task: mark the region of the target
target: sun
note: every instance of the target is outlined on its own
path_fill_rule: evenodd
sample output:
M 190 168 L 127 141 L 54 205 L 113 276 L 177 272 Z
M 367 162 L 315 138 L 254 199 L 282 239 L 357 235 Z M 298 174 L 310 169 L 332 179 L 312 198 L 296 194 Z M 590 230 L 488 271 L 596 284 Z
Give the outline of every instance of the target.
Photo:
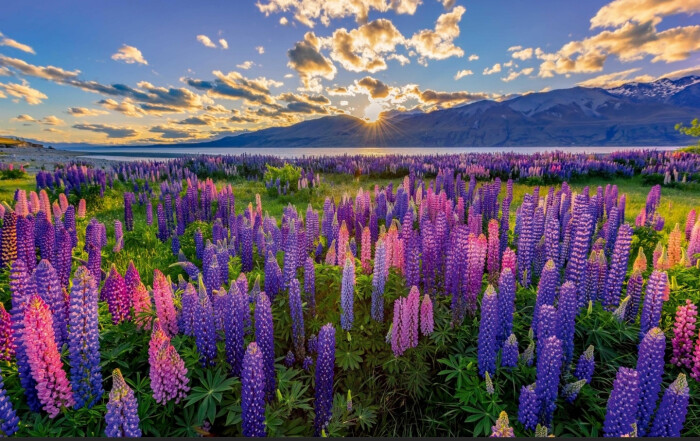
M 375 102 L 371 102 L 364 110 L 364 116 L 365 120 L 371 123 L 377 122 L 381 118 L 381 114 L 384 110 L 384 106 L 380 103 Z

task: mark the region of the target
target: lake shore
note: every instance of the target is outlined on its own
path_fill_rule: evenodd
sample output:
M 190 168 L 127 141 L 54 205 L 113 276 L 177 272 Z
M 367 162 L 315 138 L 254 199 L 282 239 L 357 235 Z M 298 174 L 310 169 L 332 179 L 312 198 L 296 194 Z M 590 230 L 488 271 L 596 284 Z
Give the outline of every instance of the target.
M 10 163 L 17 167 L 23 165 L 26 171 L 33 173 L 39 170 L 53 170 L 58 165 L 66 164 L 72 161 L 81 161 L 88 162 L 99 168 L 105 167 L 109 165 L 110 161 L 105 159 L 85 157 L 83 153 L 65 150 L 51 149 L 40 147 L 12 147 L 10 148 L 0 148 L 0 163 Z

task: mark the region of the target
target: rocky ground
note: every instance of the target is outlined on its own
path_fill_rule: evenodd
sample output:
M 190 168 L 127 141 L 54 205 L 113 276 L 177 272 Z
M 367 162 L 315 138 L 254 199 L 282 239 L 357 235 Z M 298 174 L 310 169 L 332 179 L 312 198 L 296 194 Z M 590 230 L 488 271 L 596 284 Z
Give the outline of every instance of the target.
M 83 153 L 37 147 L 14 147 L 12 148 L 0 148 L 0 163 L 11 163 L 18 167 L 23 164 L 26 171 L 33 173 L 41 169 L 52 170 L 59 164 L 66 164 L 72 161 L 82 161 L 91 163 L 98 167 L 105 167 L 109 165 L 111 161 L 103 159 L 80 157 Z

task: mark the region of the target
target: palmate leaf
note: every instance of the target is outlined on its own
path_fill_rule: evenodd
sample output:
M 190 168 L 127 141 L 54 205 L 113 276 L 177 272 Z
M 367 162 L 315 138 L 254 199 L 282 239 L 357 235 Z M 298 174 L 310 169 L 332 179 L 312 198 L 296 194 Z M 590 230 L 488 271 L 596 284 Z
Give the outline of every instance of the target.
M 336 351 L 336 365 L 346 371 L 351 370 L 358 369 L 363 359 L 362 356 L 365 352 L 361 349 L 352 349 L 349 344 L 345 343 Z
M 228 378 L 221 369 L 217 369 L 214 373 L 212 370 L 207 370 L 205 378 L 200 376 L 201 386 L 195 386 L 190 390 L 185 407 L 189 407 L 195 404 L 199 406 L 197 410 L 197 420 L 200 425 L 206 420 L 213 424 L 217 414 L 217 406 L 222 400 L 223 394 L 232 390 L 233 386 L 238 382 L 238 378 Z

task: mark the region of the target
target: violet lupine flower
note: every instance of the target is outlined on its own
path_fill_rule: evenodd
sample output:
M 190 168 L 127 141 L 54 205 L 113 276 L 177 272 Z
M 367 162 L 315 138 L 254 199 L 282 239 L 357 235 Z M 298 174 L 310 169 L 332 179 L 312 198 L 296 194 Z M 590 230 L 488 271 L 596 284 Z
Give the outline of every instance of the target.
M 131 319 L 131 299 L 127 292 L 125 282 L 123 278 L 117 270 L 113 263 L 109 274 L 105 281 L 101 291 L 101 299 L 107 302 L 109 311 L 112 316 L 112 321 L 115 325 Z
M 141 437 L 142 433 L 139 427 L 140 420 L 138 414 L 138 404 L 134 392 L 126 383 L 118 367 L 113 372 L 112 378 L 113 386 L 109 394 L 109 401 L 106 407 L 105 421 L 106 423 L 105 435 L 109 437 Z
M 19 216 L 17 219 L 17 258 L 24 260 L 29 272 L 32 272 L 36 266 L 36 257 L 34 231 L 35 225 L 34 217 L 30 214 L 25 216 Z
M 655 327 L 648 332 L 640 344 L 636 369 L 639 378 L 640 392 L 639 406 L 636 414 L 637 420 L 637 429 L 640 436 L 644 436 L 646 433 L 656 406 L 661 388 L 661 384 L 664 367 L 664 356 L 666 341 L 663 331 L 659 328 Z
M 274 354 L 274 336 L 272 315 L 270 301 L 265 293 L 261 293 L 257 298 L 254 314 L 255 322 L 255 339 L 262 353 L 263 361 L 263 367 L 265 375 L 265 388 L 266 396 L 268 400 L 272 399 L 276 388 L 276 378 L 274 366 L 275 355 Z
M 492 375 L 495 373 L 496 363 L 496 358 L 498 353 L 497 334 L 501 328 L 501 324 L 499 319 L 498 302 L 497 294 L 492 285 L 489 285 L 483 295 L 481 305 L 481 314 L 478 341 L 478 366 L 480 375 L 483 377 L 486 372 Z
M 250 272 L 253 268 L 253 230 L 251 225 L 247 221 L 243 221 L 240 226 L 241 230 L 240 232 L 241 254 L 241 272 Z
M 266 395 L 265 388 L 265 375 L 263 364 L 263 355 L 256 342 L 251 342 L 246 350 L 243 360 L 241 380 L 242 386 L 241 392 L 242 424 L 243 435 L 247 437 L 266 437 L 265 414 L 265 399 Z
M 561 340 L 565 364 L 566 366 L 570 362 L 573 356 L 573 352 L 575 327 L 575 321 L 577 313 L 577 289 L 575 285 L 569 281 L 561 285 L 558 303 L 556 324 L 557 330 L 557 337 Z
M 582 213 L 573 235 L 569 260 L 566 267 L 565 278 L 580 287 L 584 280 L 586 263 L 592 230 L 593 225 L 593 221 L 590 213 L 587 211 Z
M 6 310 L 3 304 L 0 301 L 0 360 L 7 361 L 9 362 L 15 354 L 15 340 L 12 329 L 12 320 L 10 315 Z
M 194 234 L 195 254 L 197 259 L 202 260 L 204 255 L 204 244 L 203 233 L 199 227 Z
M 0 436 L 10 437 L 11 436 L 18 431 L 19 418 L 17 416 L 11 401 L 6 392 L 1 371 L 0 372 Z
M 332 415 L 334 374 L 335 360 L 335 329 L 330 322 L 321 328 L 318 337 L 318 354 L 316 362 L 315 379 L 315 407 L 314 436 L 320 436 L 322 432 L 330 422 Z
M 661 312 L 664 300 L 664 295 L 668 281 L 667 273 L 656 270 L 655 269 L 648 280 L 640 321 L 640 341 L 650 329 L 659 325 L 661 317 Z
M 290 315 L 292 319 L 292 333 L 295 351 L 300 360 L 305 356 L 304 346 L 305 342 L 304 320 L 300 288 L 300 284 L 297 278 L 293 278 L 290 284 L 288 293 L 289 299 L 288 301 L 290 310 Z
M 151 226 L 153 223 L 153 212 L 152 201 L 149 199 L 146 204 L 146 221 L 147 225 Z
M 341 286 L 341 326 L 343 330 L 348 331 L 352 329 L 354 318 L 354 298 L 355 282 L 354 265 L 348 256 L 345 261 L 345 265 L 343 270 Z
M 241 372 L 245 349 L 244 343 L 246 319 L 250 317 L 249 312 L 249 303 L 247 294 L 241 293 L 236 284 L 232 282 L 229 292 L 229 301 L 224 316 L 224 326 L 226 357 L 227 361 L 231 367 L 231 371 L 234 376 L 240 376 Z
M 68 322 L 70 331 L 68 335 L 68 344 L 71 381 L 76 410 L 85 406 L 89 408 L 101 400 L 104 391 L 102 385 L 102 377 L 100 367 L 100 355 L 98 305 L 98 294 L 96 284 L 87 267 L 81 266 L 75 272 L 69 298 L 70 313 Z
M 379 239 L 376 243 L 372 284 L 372 296 L 371 315 L 374 321 L 383 322 L 384 318 L 384 289 L 386 278 L 386 248 L 383 240 Z
M 433 304 L 431 298 L 426 294 L 425 294 L 422 301 L 420 311 L 420 325 L 421 335 L 428 336 L 432 334 L 434 330 L 434 321 Z
M 402 322 L 401 327 L 402 336 L 406 344 L 405 348 L 412 347 L 416 347 L 418 342 L 419 324 L 420 294 L 417 287 L 413 286 L 410 291 L 409 294 L 402 304 L 403 309 L 401 315 Z
M 514 274 L 510 268 L 506 268 L 500 274 L 498 282 L 498 306 L 500 327 L 497 339 L 499 343 L 504 341 L 512 332 L 513 318 L 515 307 L 515 297 L 516 293 L 515 278 Z
M 48 306 L 38 295 L 34 295 L 28 300 L 24 314 L 24 330 L 22 334 L 23 342 L 31 371 L 32 378 L 36 381 L 36 387 L 38 398 L 50 418 L 55 418 L 63 407 L 70 407 L 74 405 L 71 387 L 66 376 L 54 337 L 52 316 Z
M 295 222 L 291 222 L 291 226 L 287 235 L 284 251 L 284 261 L 283 278 L 284 288 L 288 289 L 292 279 L 296 278 L 296 272 L 298 265 L 297 263 L 298 249 L 297 250 L 298 242 L 295 225 Z
M 518 237 L 518 248 L 517 263 L 519 279 L 522 286 L 527 287 L 530 285 L 532 259 L 535 242 L 538 238 L 534 238 L 534 232 L 533 217 L 535 206 L 532 195 L 526 194 L 523 199 L 519 214 L 519 221 L 520 229 Z
M 610 267 L 608 273 L 603 294 L 603 305 L 608 309 L 613 309 L 618 305 L 621 292 L 622 286 L 627 269 L 632 235 L 632 229 L 629 224 L 625 223 L 619 227 L 615 244 L 611 257 Z
M 634 270 L 629 279 L 627 285 L 627 295 L 630 299 L 625 314 L 625 319 L 629 322 L 633 322 L 636 320 L 639 310 L 639 306 L 641 299 L 642 288 L 644 283 L 642 273 L 638 270 Z
M 489 437 L 514 437 L 514 429 L 510 427 L 507 413 L 505 411 L 501 411 L 499 417 L 494 426 L 492 426 L 492 433 Z
M 421 259 L 420 250 L 421 246 L 419 233 L 411 229 L 406 234 L 404 240 L 406 244 L 404 261 L 405 263 L 405 276 L 406 286 L 413 286 L 420 283 L 420 271 Z M 426 253 L 423 256 L 425 281 L 424 279 L 424 286 L 430 286 L 431 281 L 430 279 L 432 267 L 431 265 L 433 256 L 431 252 L 427 252 L 432 250 L 430 239 L 426 239 L 425 247 Z
M 556 337 L 552 336 L 541 342 L 538 354 L 537 367 L 537 374 L 535 386 L 535 393 L 537 397 L 539 416 L 538 421 L 544 425 L 551 427 L 554 410 L 556 409 L 556 399 L 559 393 L 559 386 L 563 354 L 561 341 Z
M 693 338 L 696 336 L 696 327 L 697 307 L 688 299 L 686 299 L 686 304 L 678 307 L 676 312 L 674 328 L 674 336 L 672 340 L 673 352 L 671 362 L 677 366 L 684 366 L 688 369 L 692 369 Z
M 636 413 L 639 403 L 640 390 L 639 381 L 639 376 L 636 370 L 624 367 L 620 367 L 617 373 L 616 378 L 613 384 L 613 388 L 607 403 L 606 415 L 603 428 L 604 435 L 607 437 L 619 437 L 628 434 L 633 431 L 633 426 L 636 422 Z
M 216 362 L 217 351 L 216 342 L 216 327 L 214 321 L 214 315 L 211 300 L 204 285 L 201 276 L 199 280 L 198 300 L 196 306 L 196 313 L 193 327 L 195 336 L 197 349 L 200 355 L 200 362 L 203 367 L 214 366 Z
M 60 281 L 52 265 L 48 260 L 42 259 L 34 271 L 33 275 L 37 288 L 37 292 L 48 305 L 52 312 L 55 336 L 58 347 L 62 347 L 68 337 L 67 324 L 68 307 Z
M 686 416 L 689 399 L 689 389 L 685 374 L 680 373 L 675 381 L 666 389 L 655 417 L 653 424 L 649 433 L 649 437 L 680 437 Z
M 538 416 L 539 410 L 537 396 L 535 392 L 535 383 L 527 386 L 522 386 L 519 398 L 519 403 L 518 420 L 527 430 L 534 430 L 538 423 Z
M 519 355 L 518 344 L 515 334 L 511 334 L 505 341 L 502 352 L 502 356 L 501 365 L 505 367 L 513 367 L 517 366 L 518 360 Z
M 287 367 L 292 367 L 296 360 L 294 354 L 291 350 L 289 350 L 286 355 L 284 361 L 284 365 Z
M 305 298 L 307 302 L 310 312 L 312 316 L 316 314 L 315 289 L 315 267 L 313 259 L 309 256 L 307 256 L 305 261 L 304 268 L 304 288 Z
M 559 280 L 559 273 L 553 260 L 550 259 L 545 265 L 542 272 L 538 285 L 537 295 L 531 326 L 536 336 L 538 335 L 539 325 L 539 318 L 541 314 L 541 308 L 545 305 L 553 305 Z
M 166 216 L 162 203 L 159 203 L 157 207 L 157 217 L 158 233 L 157 235 L 161 242 L 165 242 L 170 236 L 170 232 L 167 227 L 167 223 Z
M 70 233 L 63 227 L 57 227 L 55 231 L 55 253 L 51 261 L 57 273 L 62 286 L 67 288 L 70 278 L 71 264 L 73 244 L 70 237 Z
M 194 336 L 194 326 L 197 315 L 198 294 L 194 287 L 191 283 L 187 283 L 181 297 L 181 309 L 179 325 L 179 330 L 185 335 L 190 336 Z
M 587 384 L 586 380 L 580 380 L 575 382 L 565 384 L 565 385 L 562 391 L 562 395 L 568 403 L 573 403 L 577 397 L 581 389 Z
M 149 363 L 150 367 L 149 374 L 153 396 L 157 403 L 165 405 L 169 401 L 174 400 L 176 404 L 186 397 L 189 390 L 187 372 L 184 362 L 175 349 L 162 327 L 159 319 L 155 319 L 153 327 L 153 330 L 149 344 Z
M 134 197 L 133 193 L 125 192 L 123 196 L 124 206 L 124 222 L 126 231 L 133 231 L 133 219 L 132 198 Z
M 594 345 L 589 345 L 587 349 L 580 355 L 574 374 L 575 377 L 580 380 L 586 380 L 587 384 L 591 382 L 595 367 L 594 350 Z
M 282 284 L 282 272 L 276 259 L 271 252 L 268 252 L 264 270 L 265 270 L 264 285 L 265 291 L 271 299 L 275 298 L 279 292 Z
M 154 269 L 153 294 L 156 312 L 161 327 L 166 336 L 175 336 L 178 332 L 177 315 L 174 304 L 172 286 L 170 282 L 160 270 Z

